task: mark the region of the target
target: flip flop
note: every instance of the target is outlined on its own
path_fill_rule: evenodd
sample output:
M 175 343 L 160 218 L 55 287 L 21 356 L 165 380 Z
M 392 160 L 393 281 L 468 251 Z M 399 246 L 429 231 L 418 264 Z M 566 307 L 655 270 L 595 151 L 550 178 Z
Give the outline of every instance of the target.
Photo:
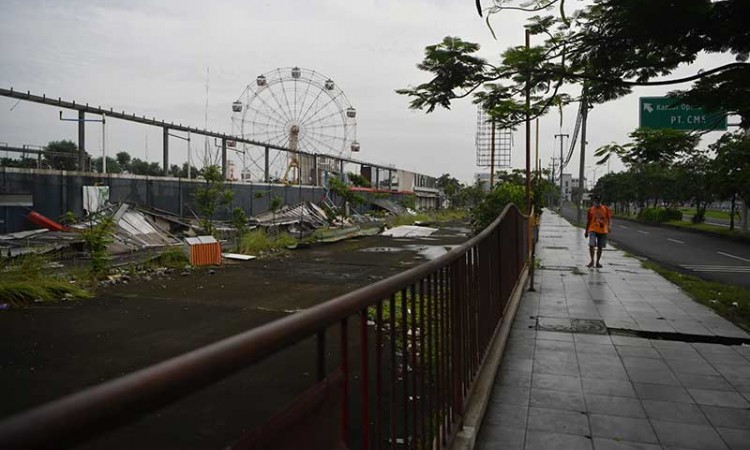
M 594 263 L 592 263 L 594 262 L 590 263 L 585 267 L 592 268 L 594 267 Z
M 601 264 L 597 263 L 595 267 L 598 268 L 603 268 L 603 266 Z

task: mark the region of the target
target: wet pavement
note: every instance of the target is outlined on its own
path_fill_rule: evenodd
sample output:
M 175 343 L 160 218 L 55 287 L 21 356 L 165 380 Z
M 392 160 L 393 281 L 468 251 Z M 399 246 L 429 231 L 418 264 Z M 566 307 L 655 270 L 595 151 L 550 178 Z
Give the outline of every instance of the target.
M 466 240 L 468 229 L 457 225 L 440 229 L 428 238 L 397 239 L 378 236 L 357 239 L 292 251 L 284 255 L 244 262 L 228 261 L 212 275 L 208 269 L 196 269 L 190 276 L 181 276 L 178 270 L 170 275 L 108 288 L 91 300 L 34 305 L 30 308 L 0 311 L 0 385 L 5 387 L 0 404 L 0 419 L 12 414 L 211 343 L 319 303 L 415 266 Z M 234 437 L 256 425 L 308 386 L 314 369 L 314 347 L 309 343 L 303 343 L 251 370 L 246 371 L 117 433 L 110 440 L 94 442 L 89 448 L 136 448 L 147 442 L 149 448 L 222 448 Z
M 548 210 L 543 216 L 537 253 L 542 266 L 536 273 L 536 292 L 524 292 L 476 444 L 483 449 L 750 449 L 750 345 L 725 345 L 716 342 L 750 342 L 748 334 L 691 299 L 678 288 L 617 249 L 608 248 L 602 256 L 603 269 L 587 269 L 588 249 L 582 231 Z

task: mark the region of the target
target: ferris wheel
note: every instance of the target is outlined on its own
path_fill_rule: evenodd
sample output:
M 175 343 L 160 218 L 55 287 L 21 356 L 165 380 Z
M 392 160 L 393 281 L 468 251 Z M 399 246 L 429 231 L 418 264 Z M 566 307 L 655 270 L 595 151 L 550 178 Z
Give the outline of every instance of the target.
M 269 170 L 274 177 L 287 182 L 289 174 L 293 182 L 310 182 L 316 179 L 311 173 L 312 167 L 333 172 L 340 172 L 340 163 L 329 157 L 350 158 L 353 152 L 359 152 L 359 144 L 356 139 L 356 109 L 352 107 L 344 93 L 332 79 L 315 71 L 298 67 L 276 69 L 258 76 L 254 82 L 246 86 L 239 98 L 232 105 L 232 126 L 235 133 L 245 138 L 290 149 L 293 152 L 277 152 L 269 159 Z M 245 145 L 239 150 L 242 157 L 242 180 L 262 180 L 265 168 L 265 150 L 256 146 Z M 294 151 L 322 155 L 313 163 L 310 157 Z

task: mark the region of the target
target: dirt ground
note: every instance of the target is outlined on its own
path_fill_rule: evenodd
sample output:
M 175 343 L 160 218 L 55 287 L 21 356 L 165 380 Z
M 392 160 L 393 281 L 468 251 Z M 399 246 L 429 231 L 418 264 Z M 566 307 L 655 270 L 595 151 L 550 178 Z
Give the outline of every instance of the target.
M 285 255 L 242 262 L 230 261 L 210 274 L 208 269 L 197 269 L 187 276 L 180 275 L 179 271 L 147 281 L 136 281 L 102 290 L 94 299 L 35 305 L 25 309 L 0 311 L 0 385 L 4 387 L 0 409 L 0 419 L 89 386 L 114 378 L 260 325 L 407 269 L 438 255 L 467 239 L 467 228 L 458 225 L 443 228 L 428 238 L 405 238 L 369 237 L 292 251 Z M 307 385 L 314 368 L 311 343 L 304 342 L 277 356 L 109 436 L 90 443 L 87 448 L 216 448 L 221 448 L 293 397 Z

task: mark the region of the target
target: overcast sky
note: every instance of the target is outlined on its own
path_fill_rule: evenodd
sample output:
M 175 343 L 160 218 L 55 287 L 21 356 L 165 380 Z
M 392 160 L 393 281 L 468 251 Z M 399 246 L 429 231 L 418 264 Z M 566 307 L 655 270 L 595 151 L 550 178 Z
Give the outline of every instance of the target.
M 427 81 L 427 75 L 416 68 L 425 48 L 449 35 L 482 44 L 481 55 L 494 63 L 508 46 L 522 44 L 524 16 L 510 12 L 494 16 L 493 24 L 499 40 L 494 40 L 470 0 L 275 0 L 153 1 L 3 0 L 0 18 L 0 86 L 139 114 L 202 127 L 206 110 L 206 72 L 209 67 L 208 120 L 210 130 L 231 131 L 231 104 L 258 75 L 280 67 L 298 66 L 318 71 L 334 79 L 358 112 L 357 137 L 362 149 L 357 158 L 437 176 L 447 172 L 467 183 L 480 168 L 475 167 L 476 108 L 468 100 L 456 102 L 452 109 L 428 114 L 407 109 L 408 98 L 396 94 L 394 90 Z M 52 140 L 67 139 L 78 141 L 75 123 L 58 121 L 59 109 L 0 97 L 0 141 L 16 146 L 27 144 L 43 145 Z M 594 148 L 614 141 L 624 143 L 638 121 L 638 96 L 664 95 L 669 88 L 641 88 L 628 97 L 594 108 L 589 119 L 587 166 L 592 163 Z M 137 157 L 161 161 L 161 129 L 110 120 L 107 131 L 107 154 L 124 149 Z M 560 153 L 553 135 L 559 133 L 559 115 L 554 110 L 541 120 L 539 150 L 543 166 L 548 166 L 553 151 Z M 696 64 L 675 72 L 678 76 L 732 60 L 725 55 L 704 56 Z M 101 127 L 97 124 L 87 125 L 87 150 L 97 156 L 101 150 Z M 523 128 L 516 133 L 512 157 L 513 168 L 525 167 Z M 171 163 L 186 161 L 187 150 L 184 142 L 171 140 Z M 571 134 L 578 105 L 571 105 L 565 112 L 562 132 Z M 577 177 L 579 153 L 576 149 L 571 167 Z M 714 141 L 721 133 L 708 133 L 702 145 Z M 597 169 L 597 178 L 607 171 L 606 167 Z M 611 170 L 620 170 L 620 163 L 613 163 Z M 593 178 L 593 169 L 587 169 L 587 178 Z

